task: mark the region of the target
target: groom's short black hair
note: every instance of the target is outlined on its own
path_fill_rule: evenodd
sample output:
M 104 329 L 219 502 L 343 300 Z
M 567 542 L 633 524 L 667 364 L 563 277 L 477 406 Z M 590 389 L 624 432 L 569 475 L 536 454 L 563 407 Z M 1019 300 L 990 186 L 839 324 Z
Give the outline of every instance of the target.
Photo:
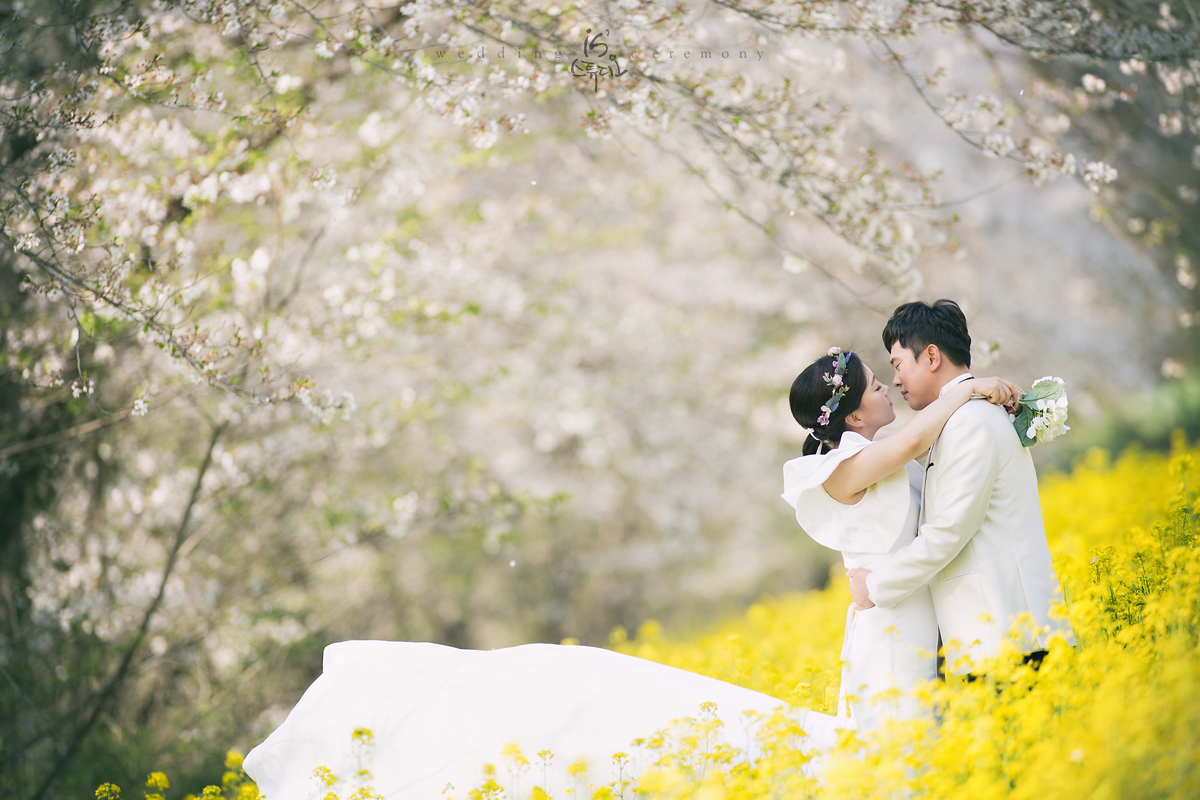
M 940 299 L 931 305 L 922 301 L 910 302 L 897 307 L 885 326 L 882 336 L 885 349 L 889 352 L 897 341 L 905 348 L 917 354 L 933 343 L 956 366 L 969 368 L 971 361 L 971 341 L 964 313 L 954 300 Z

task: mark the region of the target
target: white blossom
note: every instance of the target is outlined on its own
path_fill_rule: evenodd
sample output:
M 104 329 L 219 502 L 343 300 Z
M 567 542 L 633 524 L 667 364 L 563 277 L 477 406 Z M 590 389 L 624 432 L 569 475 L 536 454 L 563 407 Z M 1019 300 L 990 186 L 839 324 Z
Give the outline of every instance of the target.
M 1099 192 L 1102 185 L 1112 183 L 1118 177 L 1116 169 L 1105 163 L 1096 161 L 1087 163 L 1081 177 L 1092 192 Z

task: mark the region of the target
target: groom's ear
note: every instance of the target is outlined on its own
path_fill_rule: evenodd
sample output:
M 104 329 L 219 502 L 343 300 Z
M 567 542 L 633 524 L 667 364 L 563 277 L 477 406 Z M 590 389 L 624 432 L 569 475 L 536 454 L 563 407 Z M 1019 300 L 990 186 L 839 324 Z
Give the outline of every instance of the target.
M 918 361 L 927 359 L 929 366 L 929 370 L 933 372 L 937 371 L 942 361 L 942 356 L 938 347 L 933 344 L 929 344 L 922 353 L 925 359 L 918 359 Z

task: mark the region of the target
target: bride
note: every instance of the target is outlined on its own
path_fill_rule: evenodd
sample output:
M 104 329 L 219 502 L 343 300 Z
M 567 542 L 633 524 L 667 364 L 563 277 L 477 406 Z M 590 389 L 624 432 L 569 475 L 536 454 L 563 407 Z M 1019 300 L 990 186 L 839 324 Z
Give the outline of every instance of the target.
M 765 717 L 787 704 L 779 699 L 704 676 L 599 648 L 538 643 L 481 652 L 419 642 L 347 641 L 326 647 L 322 672 L 279 727 L 247 755 L 243 767 L 269 800 L 303 800 L 366 785 L 386 799 L 462 797 L 486 781 L 485 763 L 498 763 L 507 746 L 513 762 L 535 761 L 526 790 L 509 784 L 510 797 L 526 796 L 535 783 L 555 794 L 571 784 L 572 764 L 586 763 L 590 777 L 605 783 L 642 765 L 613 763 L 613 754 L 628 752 L 637 737 L 647 738 L 712 702 L 730 734 L 745 711 Z M 794 418 L 811 432 L 802 456 L 784 464 L 784 495 L 805 531 L 821 544 L 841 551 L 847 568 L 868 566 L 915 538 L 921 469 L 911 461 L 929 448 L 952 413 L 977 394 L 1002 405 L 1016 400 L 1016 388 L 999 378 L 971 379 L 956 385 L 891 436 L 873 442 L 878 430 L 896 419 L 887 388 L 855 354 L 834 348 L 798 375 L 789 395 Z M 807 735 L 806 747 L 816 754 L 836 744 L 839 729 L 871 730 L 888 717 L 910 718 L 923 712 L 907 694 L 917 681 L 934 679 L 937 630 L 927 589 L 893 608 L 849 609 L 843 651 L 842 691 L 837 717 L 798 709 L 789 710 Z M 536 764 L 539 751 L 554 753 L 549 765 Z M 736 744 L 753 739 L 748 726 Z

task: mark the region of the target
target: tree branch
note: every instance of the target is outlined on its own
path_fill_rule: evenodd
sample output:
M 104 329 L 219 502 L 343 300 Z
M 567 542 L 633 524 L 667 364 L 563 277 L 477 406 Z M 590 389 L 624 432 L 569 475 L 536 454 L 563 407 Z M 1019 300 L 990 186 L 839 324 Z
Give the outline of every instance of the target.
M 176 564 L 181 548 L 187 537 L 188 527 L 195 507 L 199 501 L 203 480 L 212 462 L 214 450 L 229 422 L 222 422 L 214 427 L 190 496 L 174 538 L 156 596 L 145 612 L 139 628 L 115 672 L 98 692 L 90 714 L 72 735 L 70 743 L 60 756 L 31 800 L 42 800 L 50 789 L 63 777 L 84 739 L 88 735 L 106 706 L 116 695 L 127 678 L 135 656 L 146 636 L 152 621 L 164 599 L 168 582 Z

